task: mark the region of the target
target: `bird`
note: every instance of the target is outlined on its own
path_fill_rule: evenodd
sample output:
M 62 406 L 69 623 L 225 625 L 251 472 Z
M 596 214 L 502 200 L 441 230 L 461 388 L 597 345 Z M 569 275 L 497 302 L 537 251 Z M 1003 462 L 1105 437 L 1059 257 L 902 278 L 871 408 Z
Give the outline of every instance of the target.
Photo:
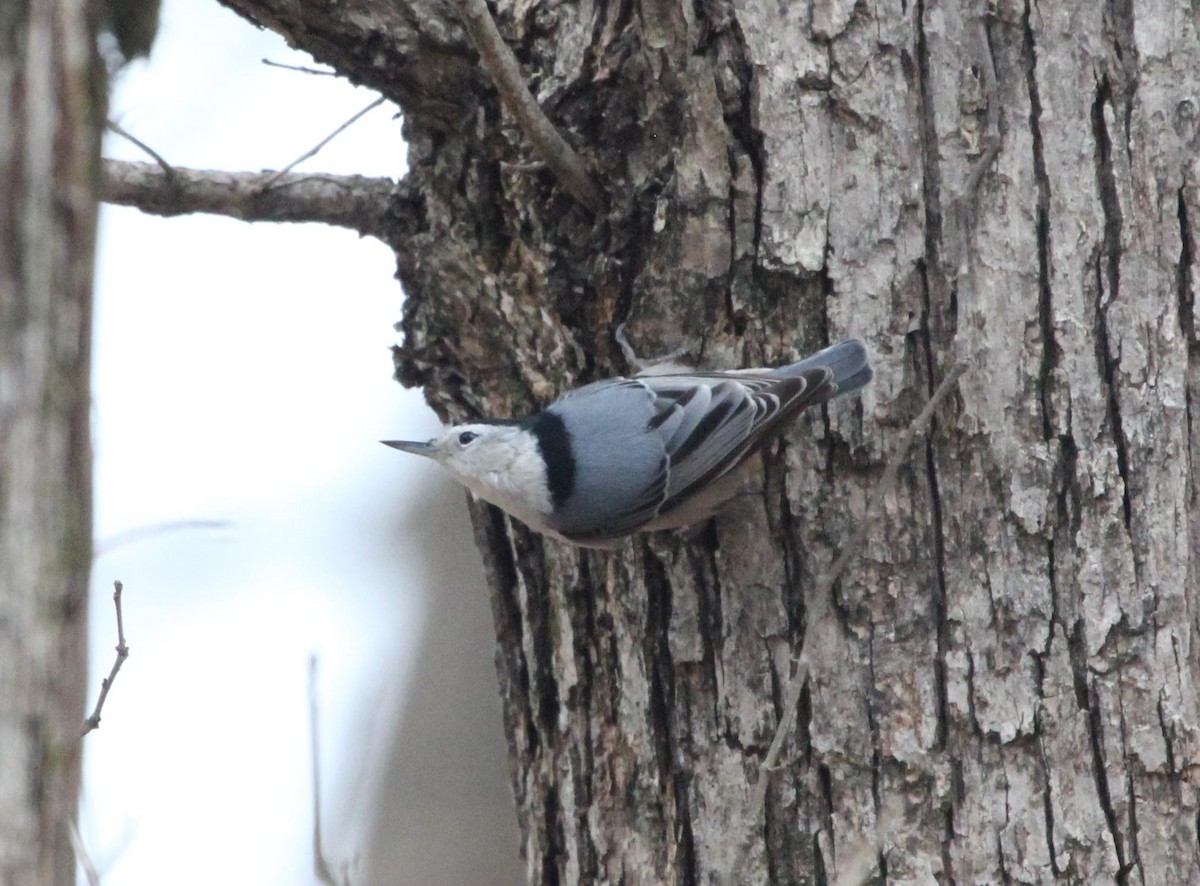
M 805 410 L 864 387 L 874 376 L 864 342 L 851 338 L 787 366 L 723 371 L 653 370 L 594 382 L 566 393 L 542 411 L 525 419 L 488 419 L 450 426 L 430 441 L 382 441 L 385 445 L 435 461 L 475 495 L 503 510 L 537 532 L 581 547 L 614 549 L 635 532 L 680 528 L 707 519 L 740 490 L 747 461 Z

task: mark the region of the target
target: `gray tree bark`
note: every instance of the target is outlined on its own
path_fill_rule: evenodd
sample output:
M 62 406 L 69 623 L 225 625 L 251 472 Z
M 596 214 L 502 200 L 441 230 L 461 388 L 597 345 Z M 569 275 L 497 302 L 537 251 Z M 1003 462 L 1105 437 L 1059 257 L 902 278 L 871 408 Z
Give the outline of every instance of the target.
M 1196 633 L 1200 567 L 1200 418 L 1200 339 L 1195 316 L 1200 43 L 1195 3 L 1063 0 L 1057 4 L 728 0 L 495 4 L 498 24 L 540 102 L 607 191 L 608 213 L 597 219 L 558 188 L 500 103 L 448 2 L 223 0 L 405 108 L 411 170 L 392 202 L 390 231 L 407 297 L 397 372 L 448 418 L 531 413 L 574 384 L 624 370 L 611 334 L 621 320 L 644 353 L 692 343 L 707 366 L 775 365 L 853 333 L 870 342 L 878 377 L 861 397 L 803 421 L 768 455 L 760 489 L 695 533 L 641 538 L 610 555 L 548 543 L 487 506 L 473 505 L 473 521 L 493 593 L 499 674 L 527 872 L 533 882 L 712 882 L 726 876 L 748 839 L 747 882 L 828 883 L 860 864 L 882 882 L 1200 882 Z M 813 602 L 806 595 L 862 520 L 872 529 L 811 635 L 808 684 L 760 817 L 749 802 Z M 956 361 L 971 367 L 879 509 L 867 505 L 893 444 Z
M 87 586 L 91 557 L 91 458 L 89 434 L 89 379 L 92 271 L 95 239 L 100 131 L 104 122 L 104 72 L 95 53 L 96 9 L 84 0 L 6 0 L 0 8 L 0 302 L 0 884 L 74 884 L 76 864 L 68 832 L 78 800 L 86 669 Z

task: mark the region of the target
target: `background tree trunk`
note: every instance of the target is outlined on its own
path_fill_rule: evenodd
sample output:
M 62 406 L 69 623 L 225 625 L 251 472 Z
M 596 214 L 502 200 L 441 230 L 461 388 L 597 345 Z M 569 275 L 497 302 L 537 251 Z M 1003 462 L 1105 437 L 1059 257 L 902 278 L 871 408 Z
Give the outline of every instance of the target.
M 610 334 L 623 319 L 644 354 L 692 343 L 708 366 L 777 364 L 854 333 L 870 342 L 878 376 L 862 397 L 805 420 L 768 456 L 761 489 L 694 534 L 640 538 L 611 556 L 548 543 L 483 505 L 472 511 L 494 598 L 500 678 L 526 862 L 532 881 L 708 882 L 728 872 L 744 839 L 752 838 L 747 876 L 754 881 L 826 883 L 861 858 L 886 882 L 1191 882 L 1200 880 L 1196 642 L 1200 506 L 1193 466 L 1200 461 L 1200 343 L 1194 314 L 1200 49 L 1194 3 L 1065 1 L 1051 6 L 914 2 L 497 2 L 498 23 L 542 106 L 591 165 L 611 204 L 599 220 L 558 189 L 497 99 L 448 3 L 223 1 L 405 107 L 411 170 L 393 207 L 392 242 L 408 297 L 397 372 L 448 418 L 529 413 L 578 383 L 624 370 Z M 758 765 L 776 729 L 790 665 L 804 635 L 809 590 L 863 519 L 872 530 L 813 633 L 808 688 L 761 818 L 749 806 Z M 866 505 L 894 442 L 956 360 L 971 367 L 879 510 Z
M 104 71 L 95 53 L 96 9 L 85 0 L 6 0 L 0 10 L 0 284 L 0 884 L 74 884 L 76 865 L 68 831 L 77 806 L 86 672 L 87 585 L 91 558 L 91 454 L 88 428 L 92 274 L 95 237 L 100 132 L 104 122 Z

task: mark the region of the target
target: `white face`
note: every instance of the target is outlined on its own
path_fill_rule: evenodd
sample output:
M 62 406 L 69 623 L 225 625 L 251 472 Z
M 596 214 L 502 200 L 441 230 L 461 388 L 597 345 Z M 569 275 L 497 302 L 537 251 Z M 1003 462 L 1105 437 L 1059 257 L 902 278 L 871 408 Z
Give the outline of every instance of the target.
M 525 429 L 516 425 L 470 423 L 450 427 L 428 443 L 392 443 L 398 448 L 434 459 L 458 480 L 480 497 L 498 506 L 537 528 L 552 508 L 546 481 L 545 466 L 535 438 Z
M 516 454 L 518 430 L 515 426 L 486 424 L 463 424 L 449 427 L 430 442 L 432 448 L 431 457 L 442 464 L 464 482 L 469 478 L 485 478 L 489 474 L 506 470 Z

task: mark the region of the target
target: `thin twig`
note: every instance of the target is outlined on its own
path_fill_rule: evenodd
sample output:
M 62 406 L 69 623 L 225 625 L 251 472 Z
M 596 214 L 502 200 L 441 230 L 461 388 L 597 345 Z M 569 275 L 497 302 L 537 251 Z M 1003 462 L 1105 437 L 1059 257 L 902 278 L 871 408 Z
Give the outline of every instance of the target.
M 570 195 L 594 213 L 602 213 L 605 202 L 603 194 L 588 170 L 586 163 L 566 141 L 547 117 L 525 83 L 514 53 L 503 40 L 484 0 L 458 0 L 456 5 L 460 16 L 485 68 L 491 77 L 502 99 L 538 152 Z
M 987 33 L 986 16 L 986 0 L 982 0 L 977 6 L 975 20 L 975 34 L 979 54 L 982 58 L 981 69 L 984 95 L 987 111 L 986 129 L 982 139 L 983 151 L 971 170 L 959 201 L 960 206 L 965 206 L 973 200 L 985 174 L 1000 153 L 1002 142 L 1000 130 L 1000 99 L 994 59 Z
M 123 584 L 119 581 L 114 581 L 114 592 L 113 597 L 115 609 L 118 638 L 116 649 L 116 657 L 108 676 L 102 680 L 100 693 L 92 713 L 84 722 L 81 737 L 100 727 L 102 710 L 114 681 L 124 662 L 129 655 L 129 649 L 126 643 L 123 625 L 122 600 Z
M 94 547 L 94 555 L 99 556 L 122 546 L 139 542 L 149 538 L 173 532 L 191 530 L 211 530 L 228 528 L 233 525 L 230 521 L 215 520 L 189 519 L 185 520 L 166 521 L 126 530 L 97 543 Z
M 77 861 L 84 872 L 85 878 L 89 886 L 101 886 L 100 876 L 90 857 L 74 820 L 69 818 L 67 822 L 69 836 Z
M 319 881 L 328 886 L 339 886 L 324 855 L 321 833 L 320 768 L 319 760 L 317 682 L 318 657 L 314 654 L 309 655 L 309 676 L 308 685 L 310 732 L 313 817 L 312 846 L 314 870 Z
M 109 130 L 131 142 L 157 162 L 169 179 L 175 179 L 175 170 L 165 159 L 146 144 L 137 138 L 113 121 L 107 120 L 106 125 Z
M 261 185 L 261 189 L 265 191 L 280 178 L 289 172 L 296 166 L 318 153 L 322 148 L 369 112 L 384 103 L 385 98 L 381 96 L 374 100 L 368 105 L 348 119 L 327 136 L 306 152 L 283 168 L 272 175 Z
M 817 581 L 811 594 L 801 652 L 794 673 L 789 681 L 783 709 L 771 743 L 760 765 L 751 800 L 749 820 L 755 828 L 763 812 L 770 774 L 776 765 L 784 743 L 790 735 L 809 670 L 808 655 L 816 635 L 817 627 L 827 620 L 830 592 L 853 558 L 863 550 L 870 522 L 869 516 L 879 508 L 892 487 L 909 448 L 966 369 L 966 364 L 958 363 L 944 378 L 921 412 L 913 421 L 894 449 L 891 457 L 867 507 L 850 539 L 832 565 Z M 753 838 L 752 833 L 746 835 L 731 866 L 727 883 L 737 884 Z
M 302 66 L 292 65 L 276 62 L 266 58 L 262 58 L 261 63 L 267 66 L 318 76 L 338 76 L 337 72 L 332 70 L 321 70 Z

